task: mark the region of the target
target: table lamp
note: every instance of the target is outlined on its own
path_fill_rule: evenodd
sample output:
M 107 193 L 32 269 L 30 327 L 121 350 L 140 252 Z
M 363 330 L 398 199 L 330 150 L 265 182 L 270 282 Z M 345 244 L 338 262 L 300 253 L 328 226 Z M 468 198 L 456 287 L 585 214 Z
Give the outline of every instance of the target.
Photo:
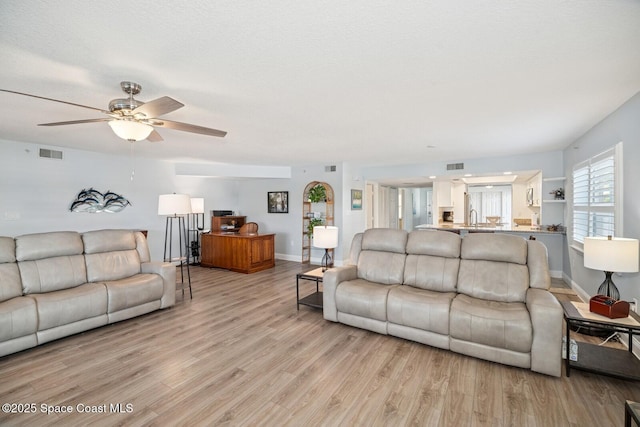
M 323 272 L 334 265 L 329 252 L 329 249 L 337 248 L 338 242 L 338 227 L 332 226 L 315 226 L 313 229 L 313 246 L 319 248 L 325 249 L 325 253 L 322 259 L 322 270 Z
M 620 300 L 620 295 L 611 277 L 614 272 L 621 273 L 630 273 L 639 271 L 639 243 L 638 239 L 620 238 L 610 236 L 606 237 L 585 237 L 584 242 L 584 267 L 604 271 L 605 275 L 605 279 L 596 292 L 600 295 L 605 295 L 616 300 Z

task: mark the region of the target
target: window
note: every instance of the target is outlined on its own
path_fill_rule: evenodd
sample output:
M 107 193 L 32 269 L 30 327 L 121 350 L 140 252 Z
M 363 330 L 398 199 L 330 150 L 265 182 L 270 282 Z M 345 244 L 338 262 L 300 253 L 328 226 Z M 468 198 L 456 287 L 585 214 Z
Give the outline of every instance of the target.
M 467 189 L 470 195 L 470 208 L 477 212 L 478 222 L 487 222 L 486 216 L 497 216 L 501 217 L 500 223 L 508 223 L 511 219 L 511 186 L 504 186 L 472 186 Z
M 573 242 L 582 245 L 586 236 L 616 236 L 616 233 L 621 233 L 621 222 L 619 217 L 622 210 L 622 183 L 621 174 L 622 164 L 620 160 L 622 152 L 622 142 L 602 153 L 574 166 L 573 173 Z

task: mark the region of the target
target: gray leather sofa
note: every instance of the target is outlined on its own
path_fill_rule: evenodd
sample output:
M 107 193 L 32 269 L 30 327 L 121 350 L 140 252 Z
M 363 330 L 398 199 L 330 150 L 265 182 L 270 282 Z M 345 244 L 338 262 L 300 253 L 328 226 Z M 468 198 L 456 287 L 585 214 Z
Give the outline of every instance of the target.
M 0 236 L 0 356 L 23 350 L 56 339 L 174 305 L 176 272 L 175 267 L 171 263 L 151 262 L 147 242 L 142 233 L 125 230 L 98 230 L 81 234 L 76 232 L 55 232 L 24 235 L 14 238 Z
M 414 231 L 410 233 L 393 229 L 370 229 L 356 235 L 352 243 L 350 255 L 352 264 L 326 271 L 323 281 L 323 310 L 325 319 L 381 333 L 395 336 L 487 360 L 528 369 L 553 376 L 561 375 L 562 307 L 549 291 L 550 283 L 546 247 L 540 242 L 502 233 L 473 233 L 462 237 L 457 234 L 443 231 Z

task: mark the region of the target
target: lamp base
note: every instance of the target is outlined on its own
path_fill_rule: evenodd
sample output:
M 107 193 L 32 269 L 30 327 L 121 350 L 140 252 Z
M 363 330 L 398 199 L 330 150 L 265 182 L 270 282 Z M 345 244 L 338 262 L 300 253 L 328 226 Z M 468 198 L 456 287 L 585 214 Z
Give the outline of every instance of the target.
M 620 295 L 618 290 L 611 278 L 613 272 L 605 271 L 605 279 L 602 283 L 598 289 L 597 293 L 600 295 L 605 295 L 616 300 L 620 300 Z
M 322 272 L 324 272 L 329 268 L 333 267 L 333 260 L 330 253 L 329 254 L 329 250 L 325 248 L 325 253 L 323 257 L 321 262 L 322 268 Z

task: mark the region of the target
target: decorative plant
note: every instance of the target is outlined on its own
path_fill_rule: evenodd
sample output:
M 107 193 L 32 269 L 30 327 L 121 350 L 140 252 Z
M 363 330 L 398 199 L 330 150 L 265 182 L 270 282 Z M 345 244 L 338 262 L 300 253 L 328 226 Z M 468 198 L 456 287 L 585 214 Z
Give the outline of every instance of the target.
M 313 228 L 316 226 L 322 225 L 323 223 L 323 219 L 321 218 L 311 218 L 308 225 L 307 229 L 309 237 L 313 237 Z
M 548 193 L 554 195 L 554 198 L 557 200 L 564 200 L 564 196 L 565 196 L 563 188 L 558 188 Z
M 322 202 L 326 201 L 326 191 L 325 187 L 321 184 L 317 184 L 316 186 L 312 187 L 309 191 L 308 197 L 310 202 L 315 203 Z

